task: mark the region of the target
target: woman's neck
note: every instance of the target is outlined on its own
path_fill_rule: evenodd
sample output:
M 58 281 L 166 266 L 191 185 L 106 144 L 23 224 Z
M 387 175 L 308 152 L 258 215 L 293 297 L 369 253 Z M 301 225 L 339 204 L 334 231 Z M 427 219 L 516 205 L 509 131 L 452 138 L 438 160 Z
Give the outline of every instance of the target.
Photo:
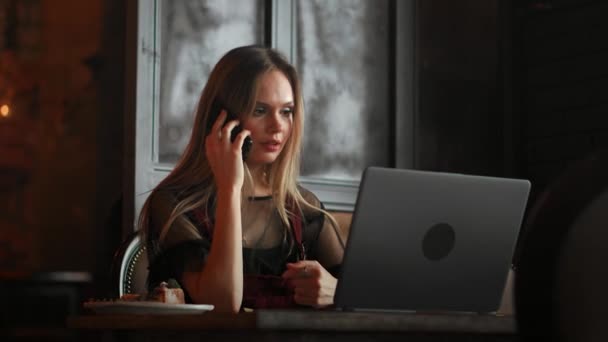
M 264 165 L 256 168 L 250 168 L 251 175 L 253 179 L 254 183 L 253 196 L 256 197 L 272 195 L 272 191 L 271 187 L 268 183 L 267 169 Z

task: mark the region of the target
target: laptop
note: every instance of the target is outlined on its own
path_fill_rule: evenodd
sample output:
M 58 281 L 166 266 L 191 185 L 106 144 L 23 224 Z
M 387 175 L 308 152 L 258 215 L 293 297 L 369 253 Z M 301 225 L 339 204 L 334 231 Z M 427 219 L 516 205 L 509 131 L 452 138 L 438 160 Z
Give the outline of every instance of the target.
M 530 182 L 525 180 L 376 167 L 368 167 L 363 174 L 346 248 L 340 277 L 334 298 L 336 307 L 343 310 L 495 313 L 499 307 L 530 190 Z

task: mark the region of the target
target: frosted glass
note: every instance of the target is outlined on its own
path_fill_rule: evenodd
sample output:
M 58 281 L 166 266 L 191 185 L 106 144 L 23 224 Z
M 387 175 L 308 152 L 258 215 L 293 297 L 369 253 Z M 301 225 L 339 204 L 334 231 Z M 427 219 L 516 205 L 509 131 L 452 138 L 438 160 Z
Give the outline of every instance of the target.
M 158 162 L 163 163 L 174 163 L 178 159 L 188 142 L 192 127 L 194 112 L 201 91 L 207 80 L 212 68 L 222 55 L 236 46 L 263 43 L 264 33 L 264 0 L 181 0 L 177 1 L 165 0 L 159 1 L 161 5 L 160 20 L 161 38 L 159 103 L 158 152 Z
M 351 180 L 358 180 L 364 168 L 369 165 L 386 166 L 390 163 L 391 137 L 389 133 L 390 111 L 390 57 L 391 45 L 389 31 L 389 1 L 345 0 L 315 0 L 311 1 L 297 1 L 297 24 L 296 63 L 302 77 L 306 112 L 305 140 L 303 152 L 302 175 Z

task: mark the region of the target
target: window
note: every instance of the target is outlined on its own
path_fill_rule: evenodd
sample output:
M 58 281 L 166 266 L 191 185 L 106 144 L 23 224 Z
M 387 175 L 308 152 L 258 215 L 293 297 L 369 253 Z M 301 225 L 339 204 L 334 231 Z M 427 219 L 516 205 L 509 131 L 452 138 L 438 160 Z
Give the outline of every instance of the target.
M 264 0 L 203 1 L 199 0 L 181 0 L 179 1 L 160 1 L 160 20 L 157 24 L 160 28 L 160 59 L 159 110 L 157 114 L 159 119 L 158 142 L 158 162 L 166 164 L 175 164 L 188 142 L 197 101 L 213 67 L 223 54 L 234 47 L 251 44 L 263 44 L 264 34 Z
M 136 216 L 148 193 L 170 170 L 188 142 L 196 102 L 213 66 L 223 53 L 236 46 L 255 43 L 269 45 L 284 52 L 301 73 L 305 101 L 306 119 L 301 182 L 318 195 L 328 209 L 353 210 L 362 170 L 369 165 L 406 167 L 411 165 L 413 107 L 413 15 L 414 1 L 320 0 L 301 1 L 289 0 L 233 0 L 229 1 L 193 0 L 184 1 L 142 0 L 138 6 L 139 28 L 138 35 L 136 149 L 135 204 Z
M 302 175 L 341 180 L 359 180 L 366 165 L 388 166 L 390 162 L 389 114 L 391 109 L 389 92 L 390 84 L 390 51 L 392 47 L 389 31 L 389 1 L 345 0 L 331 1 L 296 1 L 296 65 L 302 76 L 307 118 L 303 151 Z

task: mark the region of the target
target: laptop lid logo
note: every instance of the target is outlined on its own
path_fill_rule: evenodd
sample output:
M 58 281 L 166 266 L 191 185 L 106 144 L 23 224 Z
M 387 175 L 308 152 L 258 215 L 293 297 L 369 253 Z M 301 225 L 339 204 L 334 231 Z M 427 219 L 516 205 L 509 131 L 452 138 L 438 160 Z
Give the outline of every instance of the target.
M 429 228 L 425 234 L 422 243 L 422 247 L 423 255 L 428 259 L 432 261 L 437 261 L 447 257 L 454 247 L 455 243 L 455 231 L 448 223 L 438 223 Z

